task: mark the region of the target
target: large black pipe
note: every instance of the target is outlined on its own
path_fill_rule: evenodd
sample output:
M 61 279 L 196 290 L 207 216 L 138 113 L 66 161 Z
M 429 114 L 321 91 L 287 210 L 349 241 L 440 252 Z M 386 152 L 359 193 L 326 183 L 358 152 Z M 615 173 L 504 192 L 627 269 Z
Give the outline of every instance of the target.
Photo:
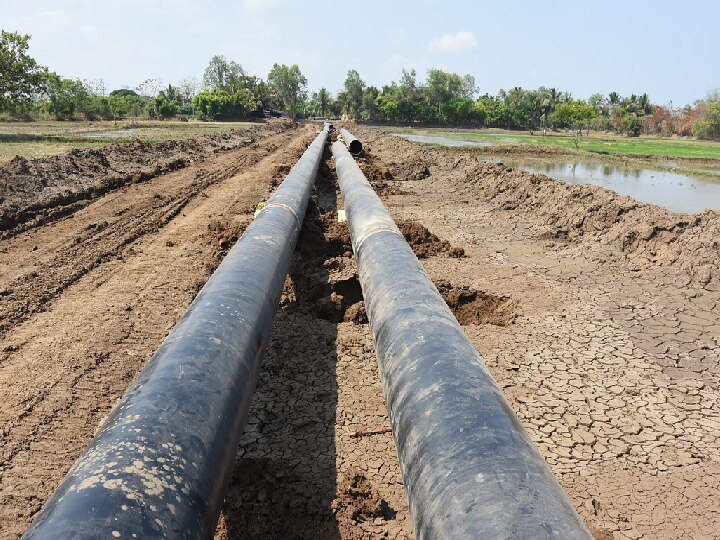
M 340 131 L 342 138 L 351 154 L 356 155 L 362 153 L 363 149 L 363 145 L 361 141 L 356 138 L 353 134 L 346 129 L 342 128 Z
M 26 539 L 156 538 L 197 539 L 213 537 L 258 373 L 292 255 L 327 138 L 327 125 L 299 160 L 261 212 L 220 265 L 93 440 L 26 533 Z
M 590 539 L 590 535 L 537 449 L 528 437 L 480 357 L 377 196 L 344 145 L 336 142 L 332 148 L 365 302 L 373 337 L 417 539 L 503 538 L 524 539 Z

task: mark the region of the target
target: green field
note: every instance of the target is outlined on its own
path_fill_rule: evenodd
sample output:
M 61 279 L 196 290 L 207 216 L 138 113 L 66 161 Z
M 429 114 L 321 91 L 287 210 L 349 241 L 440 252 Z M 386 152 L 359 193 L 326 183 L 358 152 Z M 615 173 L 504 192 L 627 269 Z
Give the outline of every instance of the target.
M 18 155 L 28 159 L 61 154 L 76 148 L 82 149 L 102 147 L 112 143 L 129 143 L 137 139 L 147 142 L 158 142 L 194 138 L 213 133 L 250 127 L 252 123 L 178 122 L 14 122 L 0 123 L 0 163 L 8 161 Z
M 606 135 L 596 135 L 582 136 L 578 141 L 577 149 L 594 153 L 621 156 L 630 156 L 634 155 L 688 159 L 711 159 L 720 160 L 720 142 L 701 141 L 680 139 L 634 138 Z M 501 132 L 489 133 L 466 131 L 424 130 L 411 130 L 415 133 L 446 137 L 460 140 L 494 142 L 503 144 L 511 140 L 521 144 L 536 146 L 555 146 L 575 150 L 576 146 L 574 137 L 568 134 L 538 135 L 530 135 L 526 133 L 512 132 Z

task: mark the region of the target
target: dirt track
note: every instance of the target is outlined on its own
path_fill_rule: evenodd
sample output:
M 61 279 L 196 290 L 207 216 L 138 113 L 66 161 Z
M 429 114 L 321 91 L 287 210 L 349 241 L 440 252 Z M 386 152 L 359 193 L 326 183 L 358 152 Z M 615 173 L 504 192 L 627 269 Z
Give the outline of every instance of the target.
M 436 282 L 584 518 L 600 538 L 714 538 L 720 528 L 720 471 L 718 394 L 720 323 L 717 317 L 716 246 L 706 240 L 719 222 L 712 212 L 692 220 L 588 187 L 573 187 L 440 150 L 429 150 L 369 129 L 353 127 L 369 151 L 363 167 Z M 181 169 L 138 178 L 138 182 L 91 195 L 73 215 L 49 222 L 26 220 L 33 228 L 0 241 L 0 403 L 0 538 L 16 538 L 45 501 L 118 398 L 173 325 L 221 257 L 250 220 L 254 209 L 313 139 L 313 127 L 288 127 L 255 132 L 251 141 L 209 152 L 193 150 Z M 331 160 L 321 173 L 277 319 L 219 528 L 219 538 L 413 538 L 412 529 L 391 433 L 356 434 L 389 427 L 369 329 L 365 320 L 346 228 L 336 223 L 337 197 Z

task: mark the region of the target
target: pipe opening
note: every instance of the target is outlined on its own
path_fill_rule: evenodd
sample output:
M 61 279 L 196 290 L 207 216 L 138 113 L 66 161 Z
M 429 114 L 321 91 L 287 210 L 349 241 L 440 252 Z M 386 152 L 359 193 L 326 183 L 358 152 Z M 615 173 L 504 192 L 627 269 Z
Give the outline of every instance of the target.
M 363 149 L 363 145 L 362 144 L 359 140 L 355 139 L 349 142 L 348 148 L 351 153 L 356 155 L 362 153 Z

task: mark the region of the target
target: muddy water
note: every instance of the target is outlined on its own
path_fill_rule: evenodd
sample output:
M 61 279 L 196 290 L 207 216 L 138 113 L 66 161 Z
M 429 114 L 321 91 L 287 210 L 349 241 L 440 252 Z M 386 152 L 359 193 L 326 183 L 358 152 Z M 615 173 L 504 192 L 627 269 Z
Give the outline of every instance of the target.
M 720 209 L 720 183 L 698 176 L 696 177 L 670 172 L 631 168 L 592 162 L 543 161 L 537 160 L 502 160 L 506 165 L 545 175 L 560 180 L 576 184 L 592 184 L 612 190 L 620 194 L 630 196 L 639 201 L 658 205 L 673 211 L 688 213 L 698 213 L 707 209 Z
M 446 137 L 438 136 L 432 136 L 401 133 L 395 133 L 392 135 L 400 137 L 412 142 L 453 147 L 484 146 L 491 146 L 495 143 L 489 142 L 482 142 L 458 140 Z

